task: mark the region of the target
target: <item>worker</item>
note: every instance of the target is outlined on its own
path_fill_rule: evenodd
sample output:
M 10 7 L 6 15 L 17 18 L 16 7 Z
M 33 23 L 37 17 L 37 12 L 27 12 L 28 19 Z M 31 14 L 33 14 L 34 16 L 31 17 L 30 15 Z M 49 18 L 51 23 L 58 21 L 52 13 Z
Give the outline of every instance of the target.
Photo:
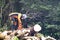
M 23 27 L 22 28 L 22 23 L 21 19 L 26 19 L 27 17 L 24 13 L 24 15 L 20 13 L 13 13 L 9 14 L 11 21 L 12 19 L 12 23 L 13 25 L 11 27 L 12 30 L 17 30 L 17 29 L 21 30 Z

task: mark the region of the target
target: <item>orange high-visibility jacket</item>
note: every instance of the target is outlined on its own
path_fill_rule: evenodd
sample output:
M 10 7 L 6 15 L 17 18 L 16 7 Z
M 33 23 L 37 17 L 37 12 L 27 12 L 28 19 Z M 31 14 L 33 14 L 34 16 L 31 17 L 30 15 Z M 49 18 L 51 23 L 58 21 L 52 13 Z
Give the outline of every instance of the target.
M 22 29 L 22 25 L 21 18 L 22 14 L 20 13 L 13 13 L 9 14 L 9 16 L 13 15 L 15 16 L 11 16 L 18 19 L 18 29 L 21 30 Z M 17 16 L 13 14 L 18 14 L 18 16 Z

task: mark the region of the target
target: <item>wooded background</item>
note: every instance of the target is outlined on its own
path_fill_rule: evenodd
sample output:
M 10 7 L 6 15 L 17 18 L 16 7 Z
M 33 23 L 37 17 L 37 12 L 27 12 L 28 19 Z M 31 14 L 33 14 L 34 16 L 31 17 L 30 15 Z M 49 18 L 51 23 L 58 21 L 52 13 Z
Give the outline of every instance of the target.
M 29 24 L 27 25 L 32 25 L 37 24 L 37 23 L 41 25 L 42 28 L 41 33 L 47 36 L 48 35 L 49 35 L 57 39 L 57 40 L 60 39 L 60 0 L 0 0 L 0 24 L 2 28 L 4 25 L 5 24 L 9 26 L 8 19 L 8 14 L 12 12 L 21 12 L 23 14 L 27 14 L 28 16 L 27 21 L 25 21 Z M 1 15 L 2 15 L 2 16 L 1 17 Z

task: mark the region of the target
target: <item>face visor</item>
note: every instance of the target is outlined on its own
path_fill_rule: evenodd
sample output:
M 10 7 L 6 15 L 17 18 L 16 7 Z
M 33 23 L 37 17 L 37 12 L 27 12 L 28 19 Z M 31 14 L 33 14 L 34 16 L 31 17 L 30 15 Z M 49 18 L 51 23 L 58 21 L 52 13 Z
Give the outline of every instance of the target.
M 22 18 L 20 19 L 26 19 L 27 17 L 27 15 L 26 14 L 22 14 Z

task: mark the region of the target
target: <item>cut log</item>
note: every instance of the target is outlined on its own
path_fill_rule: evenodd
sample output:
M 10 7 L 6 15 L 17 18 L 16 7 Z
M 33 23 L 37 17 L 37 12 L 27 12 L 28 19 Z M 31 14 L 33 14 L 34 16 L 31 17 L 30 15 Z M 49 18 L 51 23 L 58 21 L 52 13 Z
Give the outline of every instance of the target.
M 5 37 L 1 32 L 0 35 L 0 40 L 3 40 Z

